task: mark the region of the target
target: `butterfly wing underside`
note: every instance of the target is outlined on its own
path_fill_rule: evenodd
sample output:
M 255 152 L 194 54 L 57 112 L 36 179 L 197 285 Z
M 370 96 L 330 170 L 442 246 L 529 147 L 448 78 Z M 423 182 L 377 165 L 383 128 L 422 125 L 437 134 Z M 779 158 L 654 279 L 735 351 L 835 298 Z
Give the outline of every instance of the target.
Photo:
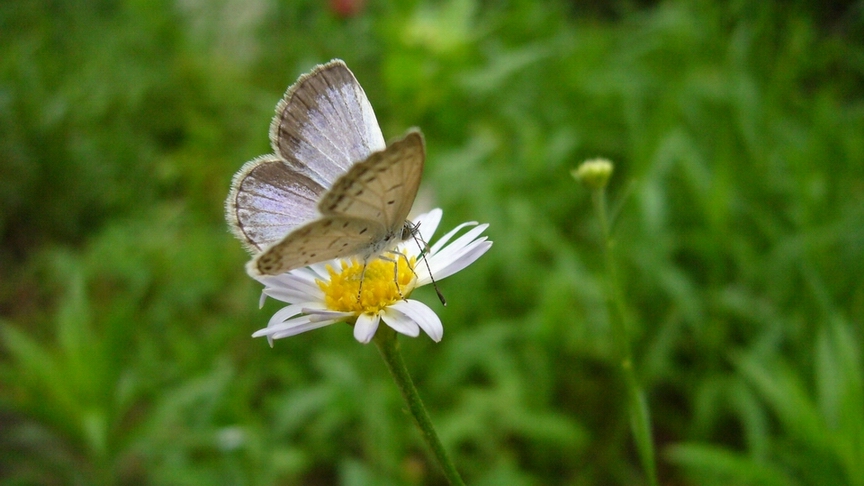
M 364 91 L 352 73 L 342 61 L 334 60 L 301 77 L 295 84 L 288 89 L 276 108 L 276 115 L 271 122 L 270 137 L 274 152 L 283 158 L 288 164 L 325 187 L 329 187 L 354 164 L 385 148 L 385 142 L 373 110 Z
M 292 232 L 281 241 L 256 257 L 249 263 L 252 273 L 267 275 L 276 275 L 316 263 L 342 257 L 346 257 L 363 253 L 372 240 L 384 234 L 383 226 L 375 222 L 351 218 L 333 217 L 326 217 L 307 224 Z
M 355 165 L 334 184 L 333 188 L 322 197 L 318 206 L 323 218 L 302 226 L 257 256 L 249 265 L 252 273 L 275 275 L 325 260 L 355 256 L 366 258 L 378 254 L 401 241 L 402 229 L 417 193 L 425 159 L 423 137 L 418 131 L 412 131 L 382 151 L 374 153 L 366 160 Z
M 420 131 L 410 131 L 405 137 L 394 142 L 385 150 L 374 154 L 361 164 L 357 164 L 335 183 L 333 187 L 323 196 L 318 206 L 320 212 L 326 216 L 341 216 L 381 222 L 388 231 L 401 230 L 416 197 L 422 174 L 425 158 L 424 140 Z
M 356 162 L 365 160 L 372 153 L 386 147 L 370 103 L 359 83 L 342 61 L 334 60 L 301 77 L 287 91 L 277 106 L 270 128 L 271 144 L 275 153 L 257 158 L 245 164 L 235 176 L 226 204 L 226 216 L 233 233 L 251 253 L 255 254 L 281 240 L 294 229 L 319 217 L 316 204 L 327 189 Z
M 242 241 L 250 252 L 257 253 L 281 239 L 292 230 L 303 223 L 315 219 L 318 215 L 316 204 L 326 189 L 306 176 L 295 171 L 275 155 L 266 155 L 247 162 L 235 176 L 226 204 L 226 217 L 235 236 Z

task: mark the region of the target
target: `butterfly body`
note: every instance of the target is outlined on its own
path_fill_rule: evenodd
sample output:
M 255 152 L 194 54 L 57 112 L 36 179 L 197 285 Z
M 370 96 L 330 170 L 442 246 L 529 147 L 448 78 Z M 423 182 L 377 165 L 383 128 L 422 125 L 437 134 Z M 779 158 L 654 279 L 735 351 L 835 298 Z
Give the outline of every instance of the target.
M 389 146 L 385 145 L 373 111 L 361 87 L 343 62 L 336 60 L 317 68 L 290 87 L 277 107 L 270 131 L 274 153 L 251 160 L 235 175 L 226 205 L 226 216 L 235 234 L 254 255 L 246 268 L 254 275 L 274 275 L 326 260 L 355 256 L 367 261 L 384 253 L 412 235 L 414 230 L 407 217 L 417 193 L 425 159 L 423 135 L 414 129 Z

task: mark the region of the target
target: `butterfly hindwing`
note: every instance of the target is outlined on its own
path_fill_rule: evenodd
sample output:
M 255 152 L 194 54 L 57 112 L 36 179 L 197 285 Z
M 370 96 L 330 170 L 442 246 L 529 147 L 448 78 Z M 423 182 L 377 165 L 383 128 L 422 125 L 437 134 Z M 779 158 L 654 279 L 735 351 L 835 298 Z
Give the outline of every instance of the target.
M 304 175 L 299 173 L 273 154 L 257 158 L 245 164 L 235 176 L 226 203 L 226 217 L 233 232 L 251 252 L 259 252 L 264 248 L 280 240 L 293 229 L 319 216 L 315 205 L 325 191 L 324 187 Z
M 419 131 L 410 131 L 405 137 L 392 143 L 385 150 L 372 154 L 368 159 L 356 164 L 345 174 L 336 181 L 333 186 L 322 198 L 318 206 L 321 213 L 330 216 L 340 216 L 381 222 L 391 232 L 401 229 L 410 211 L 418 190 L 425 160 L 425 151 L 423 138 Z
M 276 108 L 276 115 L 271 123 L 270 136 L 274 151 L 290 164 L 327 188 L 355 163 L 364 160 L 372 153 L 385 148 L 385 143 L 373 110 L 364 91 L 354 76 L 341 60 L 334 60 L 300 77 L 296 83 L 290 87 Z
M 341 257 L 363 254 L 374 242 L 384 238 L 385 228 L 377 222 L 353 218 L 325 217 L 298 228 L 254 258 L 250 263 L 250 270 L 255 274 L 276 275 L 319 262 Z

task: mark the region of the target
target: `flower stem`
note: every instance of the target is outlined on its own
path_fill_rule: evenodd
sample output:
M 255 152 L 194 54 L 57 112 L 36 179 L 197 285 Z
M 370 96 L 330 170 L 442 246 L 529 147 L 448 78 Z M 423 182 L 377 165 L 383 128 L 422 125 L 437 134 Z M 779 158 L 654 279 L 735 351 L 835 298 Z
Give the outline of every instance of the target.
M 464 483 L 439 439 L 417 390 L 414 385 L 401 354 L 396 332 L 387 326 L 381 325 L 375 335 L 374 341 L 389 369 L 425 441 L 430 448 L 443 473 L 451 485 L 457 485 L 464 486 Z
M 656 465 L 648 406 L 642 389 L 635 374 L 627 329 L 627 314 L 623 295 L 618 279 L 614 255 L 614 246 L 608 221 L 605 192 L 603 187 L 592 190 L 592 198 L 603 236 L 604 243 L 603 248 L 604 253 L 608 287 L 607 298 L 610 309 L 610 315 L 617 344 L 622 372 L 627 390 L 631 427 L 642 465 L 651 485 L 657 486 Z

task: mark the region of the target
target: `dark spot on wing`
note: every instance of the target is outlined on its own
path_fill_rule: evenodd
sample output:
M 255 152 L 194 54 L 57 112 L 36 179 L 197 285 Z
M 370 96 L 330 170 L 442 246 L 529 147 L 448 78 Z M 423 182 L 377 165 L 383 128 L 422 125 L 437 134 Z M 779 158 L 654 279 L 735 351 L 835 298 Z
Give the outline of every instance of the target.
M 360 232 L 359 230 L 359 234 L 361 234 L 361 235 L 365 233 L 368 229 L 368 227 L 364 227 Z

